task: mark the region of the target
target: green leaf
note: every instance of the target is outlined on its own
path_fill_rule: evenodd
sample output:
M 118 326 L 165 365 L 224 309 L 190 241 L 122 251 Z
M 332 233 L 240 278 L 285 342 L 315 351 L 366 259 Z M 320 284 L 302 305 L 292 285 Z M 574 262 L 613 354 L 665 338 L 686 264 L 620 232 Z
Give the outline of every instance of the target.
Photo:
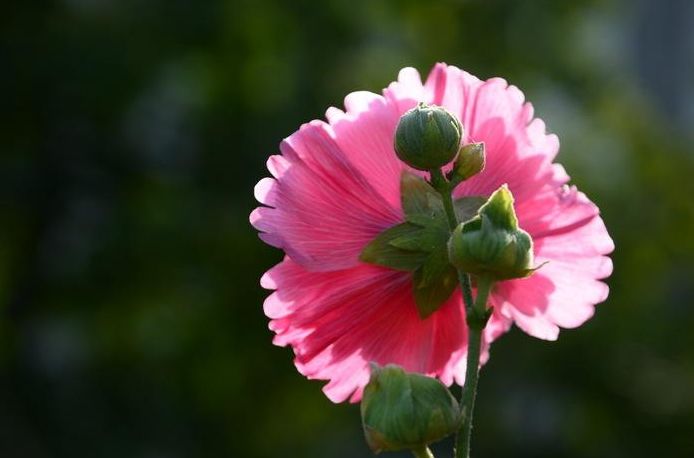
M 361 261 L 399 270 L 413 272 L 413 294 L 420 317 L 425 318 L 439 308 L 450 296 L 457 286 L 457 274 L 455 268 L 449 264 L 447 243 L 451 234 L 440 195 L 426 180 L 410 172 L 403 172 L 401 179 L 401 199 L 406 222 L 386 230 L 366 246 L 360 256 Z M 459 221 L 468 221 L 477 215 L 478 211 L 487 201 L 485 197 L 471 196 L 454 200 L 454 207 Z
M 424 264 L 414 272 L 413 279 L 413 290 L 415 302 L 420 316 L 423 320 L 439 308 L 451 295 L 458 285 L 457 278 L 457 273 L 454 267 L 448 263 L 447 256 L 445 251 L 442 253 L 433 253 L 429 256 Z
M 424 251 L 422 252 L 431 253 L 437 250 L 444 249 L 449 237 L 449 233 L 448 224 L 445 218 L 431 218 L 426 221 L 426 225 L 419 225 L 419 230 L 409 232 L 398 237 L 392 240 L 390 244 L 398 248 L 409 250 Z
M 401 237 L 406 237 L 423 229 L 419 226 L 406 222 L 390 228 L 381 233 L 365 247 L 360 255 L 360 260 L 364 262 L 378 265 L 396 270 L 407 271 L 414 271 L 427 259 L 427 252 L 399 248 L 390 242 Z
M 401 190 L 401 204 L 407 220 L 409 221 L 411 217 L 419 217 L 432 218 L 437 216 L 443 214 L 443 206 L 441 197 L 437 191 L 428 183 L 422 178 L 410 172 L 406 171 L 402 173 L 400 186 Z
M 480 215 L 484 215 L 497 226 L 506 230 L 512 231 L 518 229 L 518 221 L 513 207 L 514 199 L 506 184 L 504 184 L 491 195 L 488 200 L 479 210 Z

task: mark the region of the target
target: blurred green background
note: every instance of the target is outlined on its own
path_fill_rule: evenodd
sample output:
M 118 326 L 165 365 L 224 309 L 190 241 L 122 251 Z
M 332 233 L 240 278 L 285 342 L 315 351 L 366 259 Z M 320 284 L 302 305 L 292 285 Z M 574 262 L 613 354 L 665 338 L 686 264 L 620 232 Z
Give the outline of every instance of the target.
M 610 297 L 590 322 L 550 343 L 528 337 L 515 329 L 496 343 L 482 377 L 473 447 L 476 457 L 694 457 L 694 2 L 686 0 L 590 1 L 307 1 L 64 0 L 55 2 L 17 1 L 4 3 L 0 24 L 0 456 L 4 458 L 83 457 L 177 458 L 182 457 L 371 457 L 361 435 L 357 405 L 332 405 L 320 391 L 321 383 L 304 380 L 293 368 L 291 350 L 272 346 L 258 279 L 282 254 L 262 244 L 248 222 L 254 183 L 264 175 L 266 156 L 277 152 L 280 140 L 354 90 L 380 91 L 408 64 L 426 74 L 437 60 L 455 64 L 483 78 L 500 75 L 519 86 L 563 143 L 559 158 L 580 188 L 599 204 L 616 245 Z

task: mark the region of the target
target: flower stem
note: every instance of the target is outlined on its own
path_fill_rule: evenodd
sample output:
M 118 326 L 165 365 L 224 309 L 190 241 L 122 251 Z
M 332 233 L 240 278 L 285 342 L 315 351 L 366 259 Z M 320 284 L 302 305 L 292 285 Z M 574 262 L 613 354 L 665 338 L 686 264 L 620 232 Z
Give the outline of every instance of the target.
M 458 222 L 454 207 L 452 196 L 452 190 L 450 182 L 447 181 L 440 169 L 435 169 L 431 171 L 431 178 L 433 187 L 438 191 L 442 198 L 445 212 L 447 217 L 450 229 L 452 231 L 457 227 Z
M 466 319 L 468 327 L 468 340 L 466 377 L 461 400 L 461 406 L 463 417 L 463 422 L 457 436 L 455 458 L 469 458 L 473 415 L 479 375 L 479 367 L 482 333 L 488 319 L 487 302 L 493 283 L 491 279 L 482 277 L 478 278 L 476 299 L 473 303 L 470 275 L 458 268 L 458 275 L 466 311 Z M 454 185 L 447 181 L 440 169 L 431 170 L 431 183 L 441 196 L 451 232 L 457 227 L 458 223 L 452 196 Z
M 413 455 L 417 458 L 435 458 L 433 454 L 430 449 L 426 446 L 424 446 L 421 448 L 412 450 Z
M 457 437 L 456 452 L 456 458 L 469 458 L 471 433 L 474 408 L 478 382 L 482 332 L 486 324 L 488 314 L 486 305 L 493 283 L 489 278 L 479 277 L 477 288 L 477 296 L 472 310 L 467 314 L 468 328 L 468 341 L 467 358 L 466 377 L 461 400 L 461 407 L 463 415 L 463 423 Z
M 438 191 L 442 198 L 444 208 L 448 221 L 451 232 L 457 227 L 458 221 L 454 206 L 452 195 L 453 190 L 450 183 L 446 179 L 440 169 L 435 169 L 430 172 L 433 187 Z M 473 305 L 472 291 L 470 278 L 468 274 L 458 268 L 458 276 L 461 287 L 465 309 L 469 311 Z

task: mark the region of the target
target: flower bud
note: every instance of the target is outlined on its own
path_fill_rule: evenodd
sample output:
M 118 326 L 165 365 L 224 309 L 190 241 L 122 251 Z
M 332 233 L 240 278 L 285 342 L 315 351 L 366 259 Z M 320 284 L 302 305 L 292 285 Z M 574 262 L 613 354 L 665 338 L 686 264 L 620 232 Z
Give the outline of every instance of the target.
M 463 132 L 462 126 L 456 117 L 443 108 L 436 106 L 429 106 L 421 103 L 401 117 L 395 133 L 394 147 L 398 158 L 415 169 L 428 171 L 439 168 L 453 160 L 458 152 Z
M 502 280 L 526 277 L 533 273 L 533 242 L 529 234 L 518 227 L 518 222 L 513 207 L 513 197 L 507 186 L 503 184 L 478 211 L 478 215 L 468 221 L 461 224 L 455 229 L 448 242 L 449 260 L 456 267 L 474 275 L 485 276 L 492 280 Z
M 453 433 L 458 429 L 461 419 L 458 403 L 448 390 L 439 380 L 419 374 L 407 373 L 395 364 L 382 367 L 372 363 L 371 378 L 364 391 L 361 407 L 362 422 L 368 446 L 375 452 L 409 449 L 420 449 L 428 444 L 439 440 Z
M 448 176 L 449 180 L 455 185 L 481 172 L 485 166 L 485 146 L 483 142 L 478 143 L 471 143 L 466 145 L 461 148 L 457 158 L 451 171 Z

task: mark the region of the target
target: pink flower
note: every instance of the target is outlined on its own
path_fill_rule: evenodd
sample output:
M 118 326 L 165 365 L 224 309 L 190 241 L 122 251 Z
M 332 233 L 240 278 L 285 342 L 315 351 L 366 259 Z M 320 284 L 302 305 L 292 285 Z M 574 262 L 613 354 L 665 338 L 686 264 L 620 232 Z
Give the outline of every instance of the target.
M 358 401 L 369 376 L 369 362 L 398 364 L 407 370 L 437 377 L 447 384 L 464 382 L 467 337 L 464 311 L 459 290 L 426 320 L 419 317 L 412 296 L 411 274 L 362 263 L 357 259 L 364 246 L 384 230 L 403 221 L 399 187 L 401 172 L 409 168 L 398 160 L 393 150 L 393 135 L 400 116 L 419 102 L 441 105 L 459 117 L 465 129 L 465 142 L 486 142 L 487 164 L 484 171 L 457 187 L 454 196 L 489 195 L 505 182 L 513 193 L 520 226 L 533 236 L 536 264 L 550 261 L 529 278 L 498 283 L 489 298 L 495 310 L 483 336 L 486 361 L 488 344 L 509 329 L 512 322 L 532 336 L 553 341 L 561 328 L 576 328 L 593 315 L 595 304 L 605 300 L 609 289 L 602 281 L 613 271 L 608 255 L 614 247 L 595 205 L 584 194 L 565 184 L 570 180 L 562 166 L 552 162 L 560 147 L 556 136 L 545 132 L 545 122 L 533 117 L 533 109 L 519 89 L 498 78 L 483 81 L 455 67 L 437 64 L 423 85 L 416 70 L 406 67 L 381 95 L 356 91 L 345 98 L 345 111 L 330 107 L 326 114 L 328 122 L 311 121 L 281 143 L 281 155 L 270 156 L 267 167 L 274 178 L 263 178 L 255 188 L 256 199 L 264 205 L 255 209 L 249 218 L 265 242 L 284 250 L 288 256 L 263 276 L 261 286 L 274 291 L 263 304 L 278 346 L 292 345 L 297 369 L 308 378 L 330 381 L 323 390 L 333 402 Z

